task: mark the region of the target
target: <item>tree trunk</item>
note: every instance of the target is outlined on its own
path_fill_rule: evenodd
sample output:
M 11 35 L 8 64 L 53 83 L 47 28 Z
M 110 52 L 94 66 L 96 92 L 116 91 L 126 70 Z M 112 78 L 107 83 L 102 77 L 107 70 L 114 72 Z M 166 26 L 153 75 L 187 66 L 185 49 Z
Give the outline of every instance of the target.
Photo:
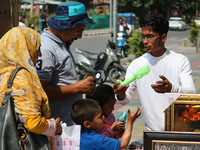
M 2 37 L 7 31 L 16 26 L 18 26 L 18 0 L 0 0 L 0 21 L 1 19 L 0 24 L 0 38 L 2 38 Z

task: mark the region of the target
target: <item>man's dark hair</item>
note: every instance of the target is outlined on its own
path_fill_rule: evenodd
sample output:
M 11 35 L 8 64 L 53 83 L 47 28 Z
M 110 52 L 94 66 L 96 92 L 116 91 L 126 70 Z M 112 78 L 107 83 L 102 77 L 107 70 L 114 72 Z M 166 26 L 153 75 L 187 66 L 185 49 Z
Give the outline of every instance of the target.
M 169 29 L 169 23 L 168 21 L 163 15 L 159 14 L 149 14 L 147 15 L 143 18 L 140 19 L 140 26 L 141 28 L 146 27 L 149 29 L 151 29 L 155 32 L 158 32 L 159 34 L 160 35 L 167 34 L 167 33 Z
M 96 116 L 98 111 L 100 108 L 100 107 L 97 101 L 95 101 L 91 99 L 81 99 L 77 101 L 72 105 L 71 114 L 71 119 L 77 124 L 83 126 L 83 123 L 86 121 L 93 121 L 94 117 Z
M 86 97 L 97 101 L 99 104 L 101 108 L 108 102 L 110 98 L 115 98 L 115 94 L 113 89 L 110 85 L 104 84 L 103 85 L 97 86 L 93 95 L 94 96 L 86 96 Z

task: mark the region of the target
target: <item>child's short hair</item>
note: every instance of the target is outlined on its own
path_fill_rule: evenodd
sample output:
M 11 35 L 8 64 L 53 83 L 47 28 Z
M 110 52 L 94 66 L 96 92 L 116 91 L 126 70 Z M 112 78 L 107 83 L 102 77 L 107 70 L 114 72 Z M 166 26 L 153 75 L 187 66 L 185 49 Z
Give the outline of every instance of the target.
M 101 85 L 96 87 L 95 91 L 93 95 L 94 96 L 88 96 L 86 97 L 97 101 L 99 104 L 101 108 L 108 102 L 110 98 L 114 98 L 115 96 L 114 90 L 113 89 L 110 85 L 104 84 Z
M 93 121 L 94 117 L 96 116 L 97 112 L 98 111 L 100 107 L 98 103 L 98 102 L 95 101 L 91 99 L 81 99 L 77 101 L 72 105 L 71 113 L 71 117 L 74 122 L 79 125 L 83 126 L 83 123 L 86 121 Z

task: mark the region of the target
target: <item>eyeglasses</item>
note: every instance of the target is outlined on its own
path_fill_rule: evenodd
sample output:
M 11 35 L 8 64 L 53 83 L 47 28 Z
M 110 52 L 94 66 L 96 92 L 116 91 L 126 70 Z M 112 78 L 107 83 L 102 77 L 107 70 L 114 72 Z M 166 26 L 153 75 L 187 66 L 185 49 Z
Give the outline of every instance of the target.
M 142 39 L 143 42 L 145 40 L 145 36 L 147 38 L 148 42 L 150 42 L 154 41 L 156 36 L 161 36 L 159 35 L 148 34 L 146 35 L 141 35 Z

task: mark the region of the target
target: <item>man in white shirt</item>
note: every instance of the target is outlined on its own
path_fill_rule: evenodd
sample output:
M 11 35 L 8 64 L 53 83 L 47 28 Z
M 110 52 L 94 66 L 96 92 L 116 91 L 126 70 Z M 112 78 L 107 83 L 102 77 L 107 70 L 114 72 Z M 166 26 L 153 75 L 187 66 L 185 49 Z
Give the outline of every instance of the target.
M 167 33 L 169 28 L 169 24 L 167 20 L 163 16 L 158 14 L 159 15 L 148 15 L 140 20 L 140 25 L 142 29 L 142 40 L 147 52 L 140 57 L 132 61 L 127 70 L 125 78 L 128 78 L 133 75 L 136 71 L 145 66 L 148 65 L 150 69 L 150 71 L 147 75 L 140 79 L 137 79 L 129 84 L 128 86 L 123 85 L 119 87 L 119 82 L 116 82 L 113 87 L 117 98 L 119 103 L 123 104 L 127 104 L 132 98 L 134 92 L 136 88 L 138 92 L 143 112 L 145 125 L 148 130 L 159 131 L 164 131 L 164 107 L 165 109 L 163 98 L 164 93 L 195 93 L 195 89 L 192 77 L 190 65 L 188 58 L 181 54 L 176 53 L 167 49 L 164 45 L 167 39 Z

